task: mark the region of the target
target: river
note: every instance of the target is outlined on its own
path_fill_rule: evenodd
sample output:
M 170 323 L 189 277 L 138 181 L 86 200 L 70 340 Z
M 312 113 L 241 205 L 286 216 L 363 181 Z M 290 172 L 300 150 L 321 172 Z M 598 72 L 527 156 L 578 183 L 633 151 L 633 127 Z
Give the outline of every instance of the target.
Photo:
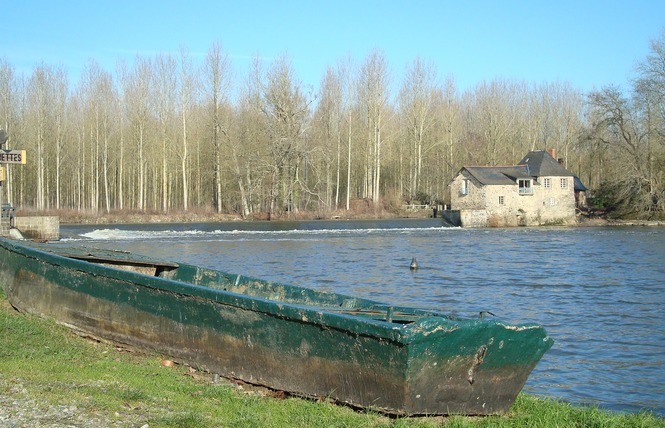
M 477 317 L 480 311 L 488 311 L 511 323 L 535 322 L 543 325 L 556 342 L 533 372 L 523 390 L 530 394 L 557 398 L 575 404 L 590 404 L 616 411 L 637 411 L 643 409 L 665 416 L 665 227 L 634 227 L 467 229 L 445 227 L 440 219 L 419 220 L 256 222 L 118 225 L 61 225 L 63 242 L 131 251 L 265 279 L 360 296 L 389 303 L 430 308 L 461 316 Z M 420 268 L 414 272 L 408 267 L 415 256 Z

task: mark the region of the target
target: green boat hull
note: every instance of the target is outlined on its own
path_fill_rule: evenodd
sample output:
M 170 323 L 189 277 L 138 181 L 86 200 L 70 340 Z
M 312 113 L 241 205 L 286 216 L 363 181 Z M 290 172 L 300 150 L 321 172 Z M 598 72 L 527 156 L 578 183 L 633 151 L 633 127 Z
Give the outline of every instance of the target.
M 505 413 L 514 401 L 531 371 L 553 343 L 542 327 L 534 324 L 512 325 L 489 319 L 459 319 L 425 310 L 387 305 L 368 300 L 254 279 L 189 265 L 150 260 L 146 257 L 120 252 L 30 244 L 0 239 L 0 281 L 11 304 L 19 310 L 51 318 L 91 335 L 140 348 L 155 350 L 183 362 L 229 378 L 309 397 L 326 397 L 351 405 L 396 414 L 451 414 L 484 415 Z

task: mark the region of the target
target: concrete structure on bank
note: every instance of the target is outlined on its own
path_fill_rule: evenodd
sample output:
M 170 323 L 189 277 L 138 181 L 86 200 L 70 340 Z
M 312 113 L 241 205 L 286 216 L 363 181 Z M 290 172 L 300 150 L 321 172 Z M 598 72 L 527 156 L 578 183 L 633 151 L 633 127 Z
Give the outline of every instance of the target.
M 15 217 L 14 222 L 15 226 L 26 239 L 51 240 L 60 240 L 59 229 L 60 225 L 58 216 L 30 216 L 28 217 Z
M 576 184 L 579 192 L 586 190 L 579 179 L 556 160 L 556 155 L 553 149 L 549 151 L 530 151 L 516 166 L 462 167 L 450 184 L 452 211 L 444 212 L 444 217 L 453 224 L 465 227 L 493 227 L 573 224 L 576 220 Z
M 60 240 L 59 229 L 59 217 L 55 216 L 38 216 L 18 217 L 14 214 L 16 209 L 6 204 L 2 208 L 2 214 L 0 217 L 0 236 L 7 237 L 22 237 L 27 239 L 48 240 Z

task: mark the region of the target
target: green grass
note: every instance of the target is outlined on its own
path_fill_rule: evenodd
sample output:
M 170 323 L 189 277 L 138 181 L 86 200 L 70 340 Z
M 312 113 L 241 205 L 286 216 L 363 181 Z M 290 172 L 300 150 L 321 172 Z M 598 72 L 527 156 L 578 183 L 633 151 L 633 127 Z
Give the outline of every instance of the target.
M 18 397 L 43 410 L 45 415 L 41 425 L 60 426 L 76 425 L 70 418 L 75 417 L 79 421 L 94 421 L 97 426 L 109 426 L 192 427 L 458 427 L 665 427 L 665 420 L 648 413 L 622 414 L 603 411 L 593 407 L 578 407 L 552 400 L 544 400 L 521 394 L 508 415 L 497 417 L 438 417 L 390 418 L 377 413 L 357 411 L 325 401 L 319 402 L 296 398 L 280 399 L 223 382 L 213 384 L 207 374 L 185 366 L 162 367 L 160 355 L 132 352 L 107 344 L 88 340 L 53 322 L 18 313 L 8 304 L 0 288 L 0 399 Z M 54 407 L 70 412 L 47 412 Z

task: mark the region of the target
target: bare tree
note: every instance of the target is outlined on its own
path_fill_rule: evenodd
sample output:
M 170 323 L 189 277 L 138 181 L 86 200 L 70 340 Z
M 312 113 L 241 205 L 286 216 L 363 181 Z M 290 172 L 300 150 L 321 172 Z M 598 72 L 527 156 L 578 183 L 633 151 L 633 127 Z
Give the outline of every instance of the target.
M 230 81 L 230 62 L 227 54 L 223 52 L 221 45 L 218 43 L 213 43 L 207 54 L 205 62 L 206 87 L 210 112 L 210 123 L 212 134 L 211 140 L 213 149 L 213 172 L 214 192 L 213 201 L 216 212 L 222 212 L 222 182 L 221 159 L 221 135 L 223 126 L 221 116 L 221 109 L 223 104 L 228 96 Z
M 353 60 L 349 57 L 344 60 L 338 62 L 338 74 L 340 82 L 340 88 L 342 91 L 341 105 L 346 121 L 347 156 L 345 204 L 347 212 L 350 208 L 350 199 L 352 186 L 351 177 L 352 170 L 353 124 L 353 111 L 354 97 L 356 93 L 354 90 L 354 81 Z M 339 173 L 338 171 L 337 184 L 337 193 L 336 200 L 339 201 Z
M 472 107 L 475 115 L 473 121 L 476 134 L 480 138 L 485 149 L 486 162 L 490 165 L 510 163 L 514 161 L 510 148 L 515 139 L 514 134 L 516 129 L 515 125 L 517 121 L 519 104 L 517 101 L 515 84 L 505 80 L 481 83 L 474 92 L 474 103 Z
M 156 101 L 156 114 L 159 122 L 161 146 L 161 207 L 163 211 L 167 211 L 170 207 L 169 194 L 169 172 L 171 169 L 169 165 L 169 153 L 173 152 L 173 125 L 175 122 L 175 96 L 177 92 L 177 68 L 176 61 L 169 55 L 163 54 L 159 54 L 155 61 L 154 98 Z
M 127 98 L 128 94 L 126 89 L 126 85 L 128 81 L 128 73 L 126 64 L 122 61 L 118 61 L 116 67 L 119 86 L 117 90 L 118 96 L 118 119 L 119 137 L 117 151 L 116 188 L 115 198 L 116 200 L 115 204 L 118 209 L 123 210 L 125 206 L 125 179 L 124 175 L 125 167 L 125 147 L 126 143 L 125 138 L 128 119 L 128 109 Z
M 323 188 L 324 199 L 323 206 L 327 209 L 336 209 L 340 207 L 342 192 L 342 167 L 346 162 L 346 205 L 348 210 L 350 192 L 351 152 L 351 136 L 352 114 L 351 101 L 353 89 L 351 71 L 351 62 L 350 58 L 343 61 L 339 61 L 335 67 L 331 66 L 327 68 L 326 73 L 321 83 L 316 111 L 314 113 L 313 139 L 317 143 L 317 153 L 312 153 L 314 160 L 309 165 L 317 165 L 315 172 L 317 179 L 317 185 Z M 343 157 L 343 149 L 346 149 Z
M 638 64 L 639 77 L 635 82 L 635 97 L 641 113 L 648 134 L 647 143 L 647 179 L 651 190 L 650 195 L 656 210 L 661 212 L 665 211 L 665 31 L 662 32 L 661 38 L 651 41 L 650 52 L 646 59 Z
M 623 162 L 617 163 L 613 181 L 620 184 L 615 190 L 617 203 L 623 208 L 635 213 L 652 211 L 653 207 L 655 190 L 649 169 L 649 128 L 639 115 L 638 107 L 624 96 L 618 87 L 607 87 L 602 90 L 590 94 L 590 102 L 594 111 L 595 120 L 591 125 L 591 134 L 590 139 L 598 141 L 622 155 Z
M 90 185 L 90 199 L 89 206 L 95 212 L 100 204 L 99 199 L 101 194 L 100 185 L 103 189 L 105 210 L 110 213 L 111 207 L 110 161 L 112 140 L 117 129 L 117 95 L 112 75 L 108 72 L 104 71 L 98 63 L 91 61 L 86 67 L 78 93 L 78 98 L 83 106 L 82 114 L 83 139 L 89 142 L 88 152 L 82 154 L 85 158 L 90 159 L 89 168 L 83 168 L 90 174 L 81 176 L 82 186 Z
M 182 202 L 183 210 L 187 211 L 189 207 L 189 183 L 188 179 L 190 172 L 188 169 L 189 151 L 189 146 L 188 119 L 192 112 L 192 105 L 196 100 L 196 89 L 195 80 L 192 69 L 191 59 L 187 51 L 181 47 L 180 54 L 180 107 L 182 139 L 179 153 L 182 185 Z
M 136 148 L 135 165 L 138 175 L 134 180 L 129 182 L 134 186 L 131 193 L 132 205 L 140 210 L 145 210 L 147 206 L 146 197 L 147 176 L 146 171 L 146 148 L 148 141 L 148 129 L 152 118 L 153 102 L 150 93 L 152 78 L 152 64 L 150 60 L 137 57 L 135 67 L 125 78 L 123 82 L 123 97 L 125 101 L 128 119 L 128 123 L 134 144 Z
M 34 157 L 36 165 L 36 192 L 34 196 L 34 202 L 37 209 L 42 210 L 49 208 L 46 194 L 46 170 L 47 156 L 46 147 L 53 136 L 52 132 L 53 126 L 52 116 L 53 80 L 53 70 L 45 65 L 39 65 L 34 71 L 28 82 L 28 115 L 30 138 L 34 144 Z
M 442 121 L 444 124 L 443 139 L 446 143 L 447 149 L 447 161 L 443 162 L 444 167 L 443 176 L 448 179 L 452 179 L 460 166 L 455 157 L 455 143 L 459 138 L 456 131 L 459 126 L 457 124 L 459 116 L 459 103 L 456 86 L 454 79 L 449 77 L 445 82 L 444 95 L 444 99 L 442 115 Z
M 324 183 L 325 191 L 324 205 L 328 210 L 332 207 L 337 208 L 339 201 L 341 150 L 344 123 L 343 112 L 343 91 L 341 79 L 337 71 L 333 67 L 328 67 L 319 92 L 319 99 L 314 119 L 315 139 L 318 143 L 319 161 L 320 168 L 324 171 L 319 180 Z M 333 181 L 333 169 L 336 173 Z
M 15 108 L 14 103 L 15 90 L 14 85 L 14 67 L 9 64 L 6 60 L 0 58 L 0 129 L 4 129 L 9 134 L 11 131 L 10 127 L 13 125 L 13 120 Z
M 291 62 L 286 56 L 282 56 L 274 62 L 266 77 L 266 83 L 262 98 L 262 110 L 266 118 L 267 130 L 271 140 L 272 183 L 269 212 L 272 216 L 276 209 L 276 203 L 280 204 L 280 210 L 285 209 L 289 212 L 298 210 L 298 200 L 296 185 L 301 185 L 298 175 L 298 169 L 305 153 L 303 146 L 308 117 L 308 109 L 311 102 L 303 92 L 300 83 L 295 76 Z
M 230 144 L 233 164 L 234 178 L 239 194 L 240 202 L 240 211 L 243 217 L 262 209 L 263 202 L 261 195 L 270 193 L 262 189 L 265 177 L 269 174 L 269 160 L 267 160 L 270 143 L 267 133 L 266 119 L 262 109 L 263 75 L 261 59 L 257 56 L 252 59 L 252 63 L 246 78 L 245 84 L 241 91 L 237 112 L 234 122 L 234 136 L 235 144 Z
M 358 83 L 359 102 L 365 112 L 364 122 L 366 133 L 366 162 L 364 195 L 370 197 L 375 204 L 379 202 L 380 197 L 382 156 L 381 151 L 383 140 L 382 133 L 388 111 L 389 95 L 389 79 L 387 62 L 382 52 L 374 50 L 366 59 L 360 71 L 360 77 Z
M 425 144 L 434 145 L 435 139 L 431 134 L 436 123 L 435 104 L 438 92 L 436 70 L 432 63 L 427 63 L 417 58 L 407 70 L 399 96 L 400 111 L 406 127 L 405 137 L 410 149 L 409 158 L 410 162 L 409 169 L 409 197 L 413 199 L 421 188 L 421 177 L 423 169 L 423 152 L 429 148 Z
M 54 144 L 55 156 L 54 180 L 55 194 L 55 209 L 61 209 L 61 185 L 62 165 L 63 161 L 67 156 L 65 150 L 67 129 L 67 117 L 66 117 L 69 92 L 68 80 L 63 69 L 57 69 L 54 74 L 54 94 L 53 107 L 55 124 L 54 135 L 55 139 Z
M 6 60 L 0 58 L 0 129 L 4 129 L 8 136 L 14 132 L 14 128 L 16 113 L 16 104 L 15 72 L 14 67 L 9 64 Z M 0 183 L 0 201 L 11 203 L 11 169 L 6 167 L 7 176 L 8 180 L 4 183 Z M 4 196 L 2 192 L 5 192 Z

